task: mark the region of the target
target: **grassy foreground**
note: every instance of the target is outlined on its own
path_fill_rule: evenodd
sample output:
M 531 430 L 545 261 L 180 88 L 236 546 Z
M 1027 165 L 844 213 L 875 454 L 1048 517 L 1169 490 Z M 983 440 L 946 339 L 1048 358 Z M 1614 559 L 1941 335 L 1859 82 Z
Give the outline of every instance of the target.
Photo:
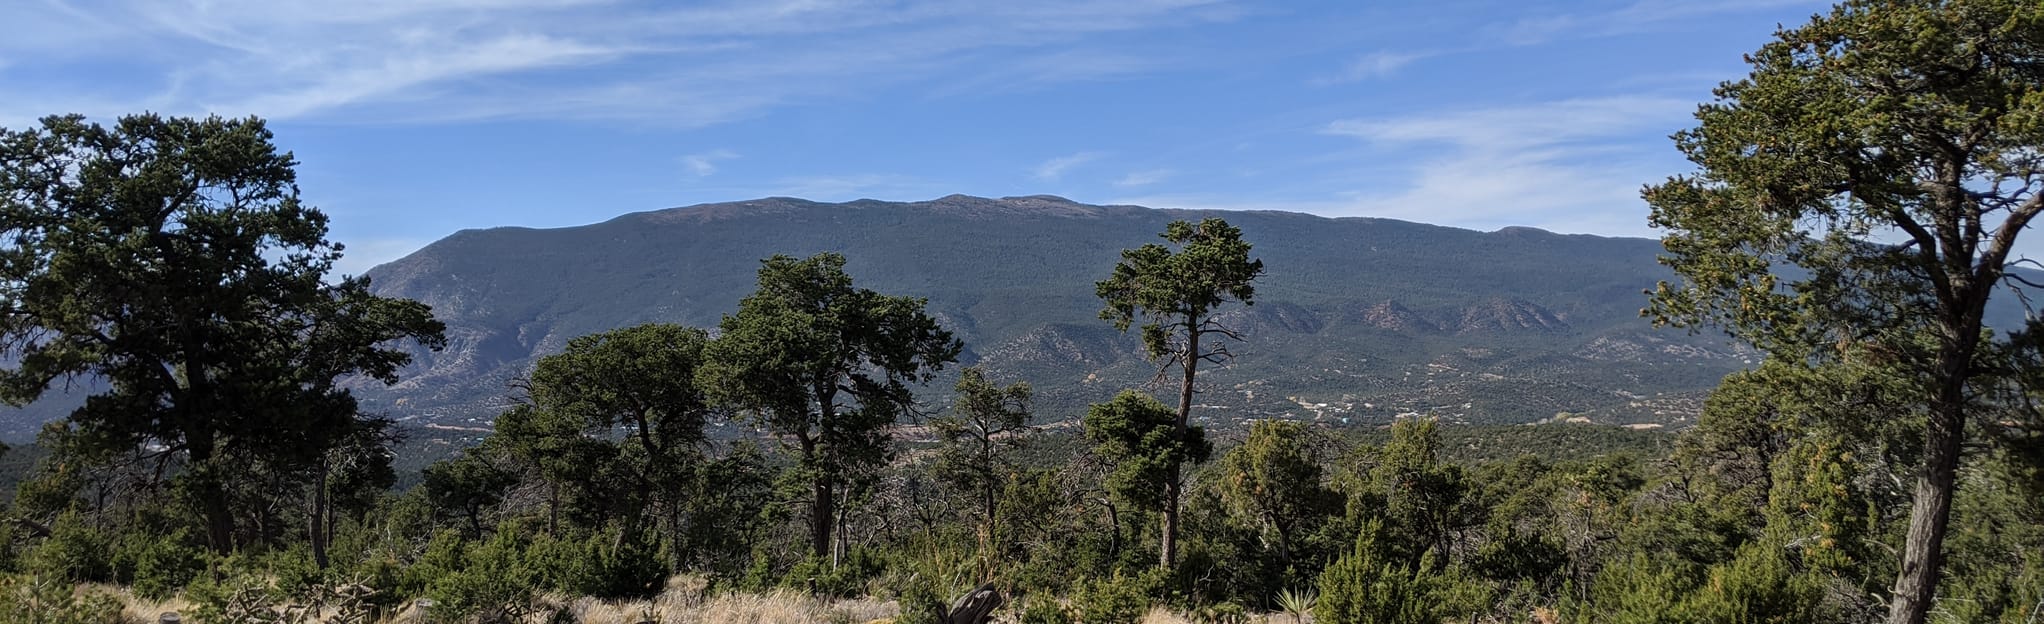
M 552 593 L 539 595 L 526 612 L 510 614 L 507 621 L 522 624 L 555 624 L 565 622 L 589 624 L 897 624 L 898 603 L 871 598 L 825 599 L 791 590 L 779 589 L 766 592 L 707 592 L 707 580 L 698 575 L 678 575 L 670 578 L 664 591 L 649 600 L 605 600 Z M 0 611 L 0 624 L 27 622 L 69 624 L 156 624 L 165 612 L 179 613 L 185 622 L 203 622 L 196 605 L 180 597 L 158 600 L 147 599 L 122 586 L 89 582 L 72 587 L 70 617 L 59 615 L 52 621 L 51 603 L 37 604 L 29 588 L 16 586 L 14 607 L 32 612 Z M 442 620 L 412 601 L 387 614 L 364 614 L 333 606 L 322 608 L 292 604 L 278 604 L 227 615 L 226 622 L 317 624 L 406 624 L 449 621 L 475 622 L 479 619 Z M 1136 624 L 1205 624 L 1210 620 L 1156 606 Z M 1254 614 L 1223 621 L 1233 624 L 1275 624 L 1313 621 L 1311 617 L 1285 614 Z M 992 621 L 999 623 L 1019 623 L 1018 615 L 1007 608 Z

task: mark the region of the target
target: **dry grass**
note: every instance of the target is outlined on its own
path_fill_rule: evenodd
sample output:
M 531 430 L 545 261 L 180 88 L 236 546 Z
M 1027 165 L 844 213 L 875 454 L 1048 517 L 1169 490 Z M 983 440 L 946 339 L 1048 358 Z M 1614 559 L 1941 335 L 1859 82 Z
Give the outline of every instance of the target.
M 166 612 L 191 613 L 192 605 L 178 596 L 165 600 L 154 600 L 137 596 L 127 588 L 113 585 L 93 583 L 78 586 L 76 590 L 80 595 L 101 593 L 114 595 L 122 605 L 121 619 L 126 622 L 154 624 L 159 621 L 159 617 Z
M 800 593 L 779 590 L 762 594 L 727 594 L 704 597 L 701 584 L 677 586 L 671 581 L 669 589 L 651 600 L 625 601 L 606 601 L 588 598 L 543 597 L 539 602 L 547 608 L 527 619 L 532 624 L 542 624 L 555 609 L 565 613 L 574 621 L 586 624 L 636 624 L 647 621 L 669 624 L 768 624 L 861 623 L 892 617 L 898 610 L 893 603 L 863 599 L 826 602 Z
M 889 621 L 899 612 L 895 602 L 864 599 L 826 601 L 799 592 L 776 590 L 764 593 L 730 593 L 708 596 L 706 578 L 694 575 L 682 575 L 671 578 L 662 593 L 649 600 L 606 601 L 587 597 L 571 597 L 554 594 L 541 595 L 534 600 L 535 610 L 524 618 L 525 624 L 547 624 L 556 612 L 566 614 L 568 620 L 585 624 L 637 624 L 648 621 L 664 624 L 860 624 Z M 153 602 L 114 586 L 89 586 L 80 590 L 115 593 L 123 602 L 126 621 L 137 624 L 154 624 L 159 614 L 169 610 L 189 614 L 193 605 L 180 599 Z M 1198 624 L 1195 620 L 1159 607 L 1143 617 L 1140 624 Z M 417 621 L 418 612 L 409 603 L 378 624 L 399 624 Z M 1249 621 L 1256 624 L 1291 624 L 1291 618 L 1281 615 L 1251 616 Z M 1013 621 L 1012 614 L 996 622 Z
M 1192 619 L 1184 614 L 1174 612 L 1158 606 L 1146 614 L 1139 624 L 1199 624 L 1199 620 Z M 1277 613 L 1269 614 L 1251 614 L 1246 621 L 1252 624 L 1294 624 L 1291 615 Z M 1312 617 L 1308 616 L 1302 619 L 1302 623 L 1309 624 L 1313 622 Z

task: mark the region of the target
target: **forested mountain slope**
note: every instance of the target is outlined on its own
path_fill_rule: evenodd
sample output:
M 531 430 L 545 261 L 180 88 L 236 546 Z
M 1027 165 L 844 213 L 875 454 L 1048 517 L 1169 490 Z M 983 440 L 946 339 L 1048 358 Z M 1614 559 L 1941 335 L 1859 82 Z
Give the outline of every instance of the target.
M 1098 320 L 1093 288 L 1126 248 L 1154 241 L 1167 222 L 1209 213 L 1081 204 L 1050 196 L 989 199 L 955 195 L 925 202 L 857 201 L 838 205 L 775 197 L 631 214 L 588 226 L 544 230 L 509 228 L 463 231 L 370 272 L 378 294 L 423 300 L 449 325 L 447 350 L 424 354 L 398 386 L 360 388 L 371 407 L 404 419 L 455 425 L 486 422 L 509 398 L 507 383 L 575 336 L 653 320 L 712 327 L 751 287 L 760 258 L 840 251 L 862 287 L 929 298 L 929 308 L 966 342 L 965 362 L 985 365 L 999 378 L 1035 383 L 1047 418 L 1062 419 L 1122 388 L 1147 383 L 1157 368 L 1142 357 L 1137 340 Z M 1219 419 L 1282 415 L 1304 418 L 1384 419 L 1409 411 L 1475 422 L 1530 422 L 1568 414 L 1615 422 L 1676 422 L 1690 414 L 1701 392 L 1754 356 L 1710 338 L 1652 329 L 1638 314 L 1643 290 L 1667 275 L 1654 261 L 1660 247 L 1652 240 L 1554 234 L 1526 227 L 1482 232 L 1381 219 L 1329 218 L 1286 212 L 1226 212 L 1268 267 L 1253 306 L 1227 310 L 1224 321 L 1246 335 L 1233 364 L 1202 377 L 1204 414 Z

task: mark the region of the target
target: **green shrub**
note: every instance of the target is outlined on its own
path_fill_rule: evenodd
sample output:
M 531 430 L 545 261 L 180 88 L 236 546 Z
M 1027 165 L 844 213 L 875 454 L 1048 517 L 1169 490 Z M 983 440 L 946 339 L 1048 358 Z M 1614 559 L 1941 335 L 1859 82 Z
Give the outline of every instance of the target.
M 500 531 L 487 540 L 471 544 L 464 550 L 459 569 L 434 581 L 430 593 L 451 617 L 475 616 L 484 621 L 501 619 L 519 610 L 529 602 L 534 590 L 533 575 L 522 563 L 524 546 L 512 531 Z
M 587 543 L 578 575 L 572 585 L 559 588 L 572 593 L 609 599 L 620 598 L 649 597 L 659 592 L 665 578 L 665 567 L 659 557 L 657 546 L 640 539 L 622 538 L 613 531 Z
M 1431 556 L 1425 557 L 1417 568 L 1391 563 L 1376 543 L 1380 525 L 1373 520 L 1362 531 L 1352 552 L 1327 567 L 1319 577 L 1319 596 L 1313 611 L 1315 621 L 1325 624 L 1434 624 L 1440 621 L 1444 610 L 1431 594 Z
M 303 543 L 295 543 L 285 548 L 265 553 L 259 559 L 259 567 L 272 579 L 279 597 L 305 595 L 312 587 L 326 583 L 326 575 L 317 566 L 307 545 Z
M 886 563 L 877 552 L 867 548 L 852 548 L 834 569 L 827 558 L 811 557 L 794 566 L 782 579 L 781 586 L 834 597 L 850 597 L 866 595 L 869 581 L 887 569 Z
M 1698 621 L 1754 623 L 1758 624 L 1808 622 L 1816 621 L 1824 590 L 1818 580 L 1794 570 L 1781 547 L 1759 539 L 1740 548 L 1732 561 L 1712 567 L 1707 573 L 1708 579 L 1690 597 L 1684 606 Z
M 409 597 L 421 596 L 431 590 L 436 580 L 454 574 L 463 568 L 466 542 L 457 530 L 445 529 L 436 533 L 428 543 L 424 551 L 414 563 L 404 568 L 400 583 L 395 588 L 397 593 Z
M 1679 610 L 1682 595 L 1695 584 L 1672 566 L 1658 564 L 1644 553 L 1635 553 L 1607 566 L 1596 575 L 1590 587 L 1590 600 L 1563 605 L 1568 621 L 1589 624 L 1671 624 L 1682 622 Z
M 188 533 L 179 531 L 167 536 L 158 536 L 139 533 L 132 534 L 121 540 L 119 550 L 114 555 L 115 576 L 121 581 L 130 584 L 136 594 L 149 599 L 160 600 L 167 598 L 193 581 L 205 569 L 208 555 L 203 549 L 192 544 Z
M 1198 608 L 1191 613 L 1191 619 L 1200 624 L 1247 624 L 1251 621 L 1247 609 L 1239 604 L 1231 602 L 1224 602 Z
M 1073 607 L 1079 612 L 1080 620 L 1088 624 L 1129 624 L 1139 621 L 1156 602 L 1164 586 L 1167 573 L 1162 570 L 1151 570 L 1134 576 L 1126 576 L 1117 571 L 1113 576 L 1091 582 L 1082 582 L 1073 597 Z
M 73 591 L 73 584 L 62 579 L 11 576 L 0 579 L 0 622 L 43 624 L 100 624 L 122 621 L 122 607 L 118 599 L 108 594 L 96 592 L 81 595 Z
M 900 607 L 899 615 L 895 618 L 895 624 L 941 624 L 947 606 L 934 583 L 926 579 L 918 578 L 909 582 L 899 590 L 898 603 Z
M 1020 618 L 1020 624 L 1071 624 L 1072 620 L 1069 610 L 1052 595 L 1046 593 L 1031 595 L 1025 602 Z
M 88 526 L 76 511 L 63 513 L 51 524 L 49 537 L 29 554 L 27 568 L 35 574 L 47 578 L 78 582 L 108 582 L 113 580 L 113 543 L 106 535 Z

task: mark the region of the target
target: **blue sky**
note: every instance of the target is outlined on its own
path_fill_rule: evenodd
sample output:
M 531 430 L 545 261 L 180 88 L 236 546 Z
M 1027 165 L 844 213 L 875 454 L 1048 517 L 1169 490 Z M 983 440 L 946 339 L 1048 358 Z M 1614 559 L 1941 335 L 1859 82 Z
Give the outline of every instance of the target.
M 989 196 L 1056 194 L 1091 203 L 1130 203 L 1161 207 L 1293 210 L 1331 216 L 1378 216 L 1480 229 L 1526 224 L 1563 232 L 1651 237 L 1638 187 L 1688 169 L 1668 140 L 1717 83 L 1744 75 L 1743 55 L 1765 42 L 1779 25 L 1799 25 L 1827 3 L 1778 0 L 1243 2 L 1224 0 L 1019 1 L 811 0 L 682 3 L 591 0 L 111 0 L 0 0 L 9 35 L 0 41 L 0 126 L 19 128 L 48 113 L 80 112 L 104 121 L 127 112 L 263 116 L 298 159 L 303 196 L 333 216 L 333 236 L 350 247 L 343 270 L 354 274 L 465 227 L 579 225 L 641 210 L 779 195 L 824 200 L 922 200 L 953 193 Z

